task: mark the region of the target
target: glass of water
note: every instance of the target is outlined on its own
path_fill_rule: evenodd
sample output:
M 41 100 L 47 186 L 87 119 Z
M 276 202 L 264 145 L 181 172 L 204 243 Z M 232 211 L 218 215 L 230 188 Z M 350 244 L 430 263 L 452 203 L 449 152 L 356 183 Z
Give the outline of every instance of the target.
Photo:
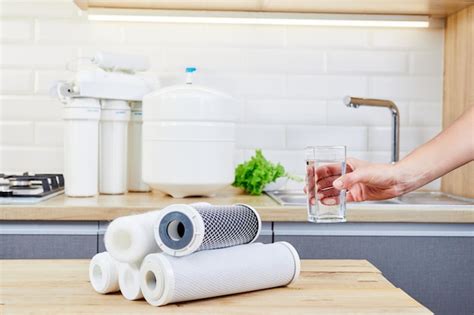
M 346 146 L 315 146 L 306 148 L 306 175 L 308 222 L 327 223 L 346 222 L 345 214 L 346 210 L 346 190 L 337 190 L 332 185 L 333 181 L 346 173 Z

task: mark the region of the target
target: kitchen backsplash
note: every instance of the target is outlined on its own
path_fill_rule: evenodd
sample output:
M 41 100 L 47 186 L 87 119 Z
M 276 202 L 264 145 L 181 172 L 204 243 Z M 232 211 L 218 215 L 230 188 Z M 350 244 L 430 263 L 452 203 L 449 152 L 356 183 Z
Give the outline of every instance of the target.
M 56 80 L 70 78 L 72 74 L 64 69 L 67 63 L 82 56 L 92 56 L 97 50 L 144 54 L 151 58 L 153 72 L 159 76 L 162 86 L 183 82 L 185 66 L 197 66 L 196 82 L 223 90 L 239 99 L 241 107 L 237 138 L 236 162 L 248 158 L 255 148 L 262 148 L 270 159 L 281 162 L 290 172 L 301 174 L 303 169 L 302 147 L 313 144 L 347 144 L 348 155 L 370 160 L 388 162 L 390 158 L 390 115 L 387 110 L 370 108 L 348 109 L 342 103 L 342 97 L 346 95 L 386 98 L 396 101 L 401 113 L 401 146 L 402 156 L 435 135 L 441 129 L 443 42 L 443 29 L 390 29 L 326 27 L 166 24 L 89 22 L 70 0 L 25 2 L 2 0 L 0 14 L 1 53 L 0 116 L 0 172 L 61 172 L 63 167 L 61 103 L 48 95 L 49 86 Z

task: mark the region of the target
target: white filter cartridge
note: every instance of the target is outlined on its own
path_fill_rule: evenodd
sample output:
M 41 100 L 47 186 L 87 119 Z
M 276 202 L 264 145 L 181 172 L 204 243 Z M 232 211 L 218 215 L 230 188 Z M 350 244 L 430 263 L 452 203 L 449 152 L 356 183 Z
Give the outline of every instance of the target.
M 150 191 L 150 187 L 142 181 L 142 129 L 143 125 L 142 114 L 142 102 L 131 102 L 131 116 L 128 129 L 128 160 L 127 158 L 128 168 L 127 180 L 128 182 L 127 187 L 129 191 L 138 192 L 146 192 Z
M 251 207 L 246 205 L 240 204 L 229 206 L 217 206 L 202 204 L 177 204 L 166 207 L 162 210 L 155 225 L 154 231 L 155 239 L 160 249 L 167 254 L 174 256 L 182 256 L 190 254 L 196 251 L 221 248 L 251 243 L 258 237 L 261 227 L 261 221 L 257 212 Z
M 132 71 L 132 72 L 139 71 L 147 71 L 150 67 L 149 59 L 145 56 L 124 54 L 109 53 L 103 52 L 97 52 L 93 59 L 93 63 L 103 69 L 109 70 L 113 70 Z
M 107 252 L 103 252 L 95 255 L 91 260 L 89 267 L 89 277 L 91 284 L 96 292 L 103 294 L 114 292 L 117 292 L 119 289 L 119 279 L 118 275 L 119 271 L 119 263 L 114 259 Z
M 300 270 L 300 259 L 293 246 L 285 242 L 279 242 L 266 245 L 259 243 L 249 244 L 226 248 L 199 252 L 183 257 L 174 257 L 161 253 L 148 255 L 143 262 L 140 271 L 140 278 L 142 291 L 145 298 L 151 305 L 158 306 L 176 302 L 200 299 L 289 285 L 298 277 Z
M 122 294 L 126 299 L 131 300 L 135 300 L 142 299 L 143 295 L 140 286 L 140 264 L 121 264 L 119 268 L 119 284 L 120 290 Z
M 65 195 L 72 197 L 83 197 L 96 195 L 98 191 L 99 140 L 99 122 L 101 110 L 99 100 L 91 98 L 71 98 L 64 107 L 63 117 L 64 119 L 64 163 Z
M 126 101 L 116 100 L 101 100 L 102 105 L 100 127 L 100 133 L 99 188 L 99 192 L 103 194 L 124 194 L 127 190 L 127 144 L 128 122 L 130 118 L 130 107 Z
M 148 253 L 155 253 L 160 251 L 154 239 L 153 227 L 158 218 L 160 211 L 152 211 L 143 214 L 120 217 L 111 222 L 107 229 L 104 238 L 105 247 L 112 257 L 121 262 L 130 263 L 139 263 Z

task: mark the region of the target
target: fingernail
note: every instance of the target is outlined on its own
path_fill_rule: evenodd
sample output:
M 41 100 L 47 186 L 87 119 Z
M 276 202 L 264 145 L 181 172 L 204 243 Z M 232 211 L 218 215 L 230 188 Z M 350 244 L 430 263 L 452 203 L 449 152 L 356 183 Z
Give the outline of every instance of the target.
M 336 188 L 341 188 L 342 186 L 342 181 L 341 179 L 337 179 L 333 182 L 333 186 Z
M 318 193 L 317 196 L 317 197 L 320 201 L 324 196 L 322 193 Z
M 328 198 L 325 200 L 325 204 L 330 205 L 334 205 L 336 204 L 336 200 L 333 198 Z

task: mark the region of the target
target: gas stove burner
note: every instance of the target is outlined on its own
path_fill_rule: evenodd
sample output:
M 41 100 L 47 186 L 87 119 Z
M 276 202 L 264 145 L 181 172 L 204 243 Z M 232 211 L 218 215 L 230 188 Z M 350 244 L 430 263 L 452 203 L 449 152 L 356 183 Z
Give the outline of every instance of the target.
M 32 203 L 40 201 L 62 193 L 64 192 L 64 178 L 62 174 L 30 174 L 26 172 L 21 175 L 10 175 L 0 174 L 0 203 L 4 204 L 7 203 Z
M 6 196 L 10 197 L 13 196 L 13 191 L 8 184 L 0 184 L 0 197 L 2 196 Z
M 13 187 L 19 188 L 20 187 L 31 187 L 31 182 L 26 180 L 10 180 L 10 186 Z

